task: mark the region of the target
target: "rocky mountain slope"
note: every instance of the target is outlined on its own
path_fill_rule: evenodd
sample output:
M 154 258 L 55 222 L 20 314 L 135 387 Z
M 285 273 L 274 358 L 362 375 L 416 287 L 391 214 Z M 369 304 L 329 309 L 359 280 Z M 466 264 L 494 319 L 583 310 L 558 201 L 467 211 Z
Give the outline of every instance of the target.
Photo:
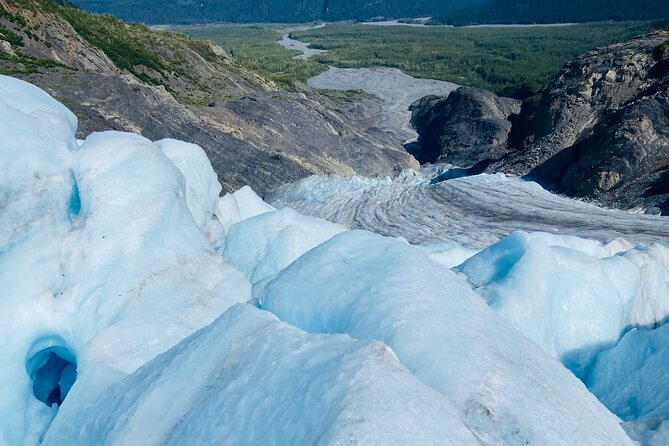
M 143 25 L 126 23 L 107 15 L 96 15 L 46 0 L 0 0 L 0 72 L 24 79 L 43 88 L 73 110 L 80 120 L 79 136 L 102 130 L 114 129 L 139 133 L 154 140 L 170 137 L 190 141 L 204 147 L 226 189 L 233 190 L 249 183 L 262 194 L 267 189 L 314 173 L 361 174 L 367 175 L 388 174 L 395 170 L 417 165 L 415 160 L 403 150 L 400 137 L 373 129 L 381 113 L 381 101 L 371 96 L 342 93 L 321 93 L 298 84 L 288 92 L 271 82 L 238 66 L 223 49 L 215 44 L 193 40 L 179 34 L 151 31 Z
M 572 196 L 593 199 L 610 206 L 625 208 L 643 207 L 652 212 L 669 213 L 669 32 L 660 31 L 633 39 L 625 43 L 597 49 L 566 65 L 553 81 L 533 97 L 525 101 L 519 114 L 500 124 L 501 128 L 510 128 L 508 143 L 489 151 L 474 170 L 500 171 L 531 177 L 550 189 Z M 439 158 L 459 163 L 464 155 L 448 156 L 468 150 L 481 158 L 475 147 L 462 146 L 462 138 L 472 132 L 491 141 L 500 141 L 470 125 L 458 130 L 456 125 L 462 121 L 468 109 L 462 106 L 456 114 L 445 116 L 437 125 L 423 130 L 422 139 Z M 435 108 L 427 109 L 416 106 L 415 116 L 438 113 Z M 481 114 L 483 107 L 471 98 L 468 103 Z M 442 101 L 448 106 L 459 99 L 461 95 Z M 454 132 L 448 139 L 438 138 L 447 130 Z

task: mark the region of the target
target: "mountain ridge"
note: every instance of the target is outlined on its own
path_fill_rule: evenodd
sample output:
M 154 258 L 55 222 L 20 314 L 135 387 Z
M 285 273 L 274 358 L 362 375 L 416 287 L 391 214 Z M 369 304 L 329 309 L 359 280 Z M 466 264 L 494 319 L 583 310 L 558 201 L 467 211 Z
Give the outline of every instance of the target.
M 490 23 L 543 23 L 651 19 L 669 17 L 669 5 L 661 0 L 640 0 L 632 4 L 624 0 L 597 0 L 585 3 L 574 0 L 458 0 L 449 1 L 429 0 L 418 3 L 409 3 L 396 0 L 301 0 L 297 2 L 286 0 L 260 0 L 253 2 L 238 0 L 177 0 L 72 0 L 76 5 L 93 12 L 110 13 L 127 20 L 156 24 L 186 24 L 227 22 L 248 23 L 257 22 L 290 23 L 321 21 L 364 20 L 383 18 L 398 19 L 402 18 L 435 17 L 433 22 L 460 25 Z

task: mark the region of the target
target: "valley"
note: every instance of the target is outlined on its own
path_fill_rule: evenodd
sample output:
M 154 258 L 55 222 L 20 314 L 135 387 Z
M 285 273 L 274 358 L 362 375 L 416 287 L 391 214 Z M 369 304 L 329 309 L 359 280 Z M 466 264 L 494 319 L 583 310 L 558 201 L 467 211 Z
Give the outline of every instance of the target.
M 332 66 L 339 68 L 370 68 L 375 67 L 396 68 L 413 77 L 441 80 L 461 85 L 487 89 L 499 94 L 523 97 L 530 95 L 552 78 L 566 62 L 595 47 L 616 43 L 667 26 L 667 20 L 609 23 L 589 23 L 570 26 L 536 27 L 438 27 L 374 26 L 352 23 L 334 23 L 315 29 L 285 31 L 300 27 L 275 25 L 207 25 L 170 28 L 187 34 L 195 38 L 212 40 L 231 51 L 244 66 L 278 79 L 294 78 L 303 82 Z M 273 44 L 288 32 L 294 39 L 311 44 L 311 48 L 329 52 L 315 55 L 306 61 L 293 60 L 294 56 L 299 54 Z
M 443 81 L 415 78 L 404 73 L 400 69 L 384 68 L 341 68 L 331 67 L 327 71 L 309 79 L 308 84 L 312 88 L 349 91 L 361 90 L 379 97 L 383 100 L 383 108 L 380 119 L 374 126 L 384 131 L 395 133 L 405 140 L 414 140 L 418 135 L 410 124 L 411 113 L 408 108 L 416 101 L 425 96 L 432 95 L 447 95 L 459 87 L 455 84 Z

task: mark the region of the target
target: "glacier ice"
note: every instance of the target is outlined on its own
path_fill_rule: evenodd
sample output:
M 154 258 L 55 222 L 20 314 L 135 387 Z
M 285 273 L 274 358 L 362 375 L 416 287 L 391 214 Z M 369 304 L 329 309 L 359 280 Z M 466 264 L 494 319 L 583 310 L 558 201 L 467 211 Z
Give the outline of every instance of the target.
M 625 427 L 635 439 L 642 440 L 642 444 L 657 445 L 666 444 L 669 439 L 669 323 L 655 328 L 635 328 L 629 331 L 616 346 L 603 352 L 598 356 L 586 381 L 592 392 L 610 409 L 625 421 Z
M 28 362 L 43 347 L 72 353 L 78 375 L 72 389 L 82 384 L 92 392 L 101 381 L 119 379 L 213 320 L 232 304 L 251 299 L 250 283 L 218 255 L 195 222 L 187 204 L 186 178 L 157 146 L 140 136 L 113 132 L 91 134 L 80 147 L 75 140 L 76 117 L 46 94 L 32 85 L 7 77 L 0 77 L 0 132 L 2 139 L 0 154 L 0 279 L 0 316 L 4 322 L 0 328 L 2 372 L 0 376 L 0 445 L 37 444 L 56 412 L 35 397 L 33 389 L 39 367 L 29 371 Z M 72 369 L 43 369 L 36 387 L 39 394 L 58 378 L 62 393 L 72 382 Z M 196 205 L 200 210 L 208 207 L 211 215 L 215 211 L 208 197 Z
M 467 260 L 479 252 L 480 250 L 464 247 L 456 243 L 442 243 L 427 245 L 417 245 L 417 247 L 423 250 L 434 262 L 449 268 L 453 268 L 460 265 Z
M 225 234 L 225 229 L 216 215 L 220 194 L 222 187 L 218 181 L 217 175 L 213 169 L 203 149 L 199 146 L 172 139 L 163 139 L 155 143 L 180 171 L 185 178 L 186 186 L 186 200 L 191 214 L 196 223 L 206 234 L 215 247 L 222 249 L 222 244 Z
M 545 232 L 589 238 L 605 241 L 620 237 L 635 243 L 669 243 L 669 228 L 661 216 L 638 215 L 618 210 L 602 209 L 592 204 L 555 195 L 543 189 L 536 183 L 500 174 L 471 176 L 430 184 L 438 173 L 428 165 L 413 181 L 407 182 L 407 175 L 400 175 L 396 178 L 342 178 L 332 175 L 325 177 L 313 176 L 281 187 L 271 192 L 267 199 L 275 207 L 290 207 L 303 214 L 321 218 L 355 229 L 364 229 L 391 237 L 403 237 L 413 244 L 457 243 L 467 248 L 482 249 L 517 230 Z
M 669 250 L 659 245 L 633 247 L 625 241 L 615 240 L 605 244 L 594 241 L 549 234 L 516 232 L 469 259 L 456 270 L 467 276 L 477 291 L 496 312 L 509 321 L 551 355 L 562 360 L 578 377 L 587 375 L 590 365 L 599 352 L 615 345 L 623 334 L 631 327 L 661 323 L 669 314 L 669 300 L 666 296 L 666 285 L 669 281 Z
M 633 440 L 637 441 L 641 446 L 666 446 L 669 442 L 669 419 L 656 417 L 652 417 L 636 422 L 630 422 L 622 423 L 625 429 Z
M 459 445 L 479 445 L 474 435 L 461 421 L 455 409 L 445 397 L 422 383 L 400 364 L 391 350 L 382 343 L 357 341 L 342 335 L 318 335 L 305 333 L 280 321 L 270 314 L 246 304 L 239 304 L 229 310 L 220 318 L 106 390 L 103 394 L 81 405 L 63 407 L 44 441 L 48 445 L 74 444 L 139 445 L 202 445 L 206 444 L 261 445 L 417 444 L 442 445 L 445 439 Z
M 430 260 L 422 251 L 402 242 L 359 230 L 340 234 L 308 252 L 285 269 L 265 289 L 262 306 L 286 321 L 310 332 L 345 333 L 359 339 L 382 341 L 392 348 L 402 363 L 425 383 L 434 387 L 454 401 L 468 426 L 487 444 L 585 444 L 594 445 L 631 444 L 614 416 L 603 407 L 572 374 L 498 316 L 476 295 L 462 278 Z
M 331 238 L 333 236 L 346 230 L 343 226 L 300 214 L 288 208 L 267 212 L 241 221 L 229 227 L 225 240 L 224 258 L 249 278 L 254 287 L 254 296 L 258 297 L 267 283 L 279 272 L 306 252 Z
M 255 193 L 249 186 L 245 186 L 232 193 L 228 193 L 219 199 L 217 205 L 216 214 L 226 231 L 234 224 L 261 214 L 275 210 L 275 208 L 267 204 L 259 197 Z
M 669 434 L 667 382 L 669 251 L 655 241 L 665 242 L 664 220 L 612 211 L 550 195 L 534 184 L 498 175 L 449 179 L 426 172 L 405 172 L 397 178 L 310 178 L 277 190 L 272 207 L 247 187 L 221 197 L 217 178 L 201 147 L 174 140 L 150 141 L 136 134 L 101 132 L 76 141 L 77 118 L 46 93 L 22 81 L 0 76 L 0 311 L 3 348 L 0 352 L 0 445 L 73 444 L 546 444 L 633 445 L 621 426 L 644 445 L 666 444 Z M 517 226 L 560 233 L 518 232 L 508 235 Z M 608 410 L 558 359 L 577 373 Z M 346 228 L 372 229 L 396 239 Z M 287 209 L 286 204 L 335 223 Z M 574 225 L 584 214 L 593 221 Z

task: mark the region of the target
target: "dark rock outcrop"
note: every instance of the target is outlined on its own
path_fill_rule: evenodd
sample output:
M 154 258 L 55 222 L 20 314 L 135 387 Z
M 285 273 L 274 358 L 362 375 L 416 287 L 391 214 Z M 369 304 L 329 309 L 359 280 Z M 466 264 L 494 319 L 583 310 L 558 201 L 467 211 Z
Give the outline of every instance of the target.
M 669 169 L 669 32 L 657 32 L 620 44 L 595 50 L 566 65 L 554 81 L 539 92 L 538 96 L 525 102 L 521 113 L 512 130 L 511 141 L 515 152 L 492 168 L 530 177 L 559 192 L 572 196 L 593 199 L 610 206 L 623 208 L 642 207 L 663 209 L 666 214 L 669 197 L 666 173 Z
M 527 174 L 534 168 L 564 149 L 572 146 L 590 136 L 595 127 L 612 113 L 646 97 L 656 96 L 664 87 L 662 78 L 667 68 L 660 48 L 669 38 L 669 32 L 656 32 L 624 43 L 597 49 L 567 64 L 550 84 L 543 88 L 536 96 L 525 101 L 519 118 L 513 128 L 511 136 L 511 145 L 519 151 L 513 161 L 506 161 L 507 170 L 513 168 L 518 174 Z
M 467 165 L 468 156 L 481 162 L 470 171 L 504 172 L 528 177 L 557 192 L 571 196 L 595 200 L 607 206 L 623 208 L 645 208 L 652 212 L 669 213 L 669 32 L 659 31 L 619 44 L 597 49 L 565 65 L 556 78 L 536 95 L 524 101 L 519 115 L 512 118 L 513 125 L 501 123 L 496 129 L 500 134 L 510 127 L 507 142 L 502 134 L 493 140 L 500 143 L 487 146 L 477 144 L 492 134 L 489 128 L 482 128 L 477 118 L 468 124 L 466 118 L 471 101 L 462 106 L 462 98 L 456 96 L 452 103 L 458 103 L 461 110 L 450 111 L 444 106 L 451 101 L 426 98 L 424 106 L 431 108 L 415 116 L 422 140 L 442 142 L 440 160 Z M 468 136 L 473 143 L 465 144 Z M 495 104 L 494 97 L 487 102 Z
M 530 171 L 529 176 L 551 182 L 555 190 L 570 196 L 593 198 L 612 206 L 625 208 L 634 206 L 657 207 L 666 213 L 669 195 L 669 127 L 669 97 L 666 92 L 660 96 L 640 99 L 628 106 L 609 114 L 596 125 L 589 136 Z
M 461 87 L 445 97 L 430 96 L 420 99 L 411 106 L 412 116 L 412 124 L 419 134 L 418 144 L 420 148 L 414 155 L 422 163 L 444 161 L 463 167 L 470 167 L 484 160 L 500 158 L 508 153 L 508 136 L 511 129 L 510 116 L 520 112 L 520 101 L 499 97 L 489 91 L 466 87 Z

